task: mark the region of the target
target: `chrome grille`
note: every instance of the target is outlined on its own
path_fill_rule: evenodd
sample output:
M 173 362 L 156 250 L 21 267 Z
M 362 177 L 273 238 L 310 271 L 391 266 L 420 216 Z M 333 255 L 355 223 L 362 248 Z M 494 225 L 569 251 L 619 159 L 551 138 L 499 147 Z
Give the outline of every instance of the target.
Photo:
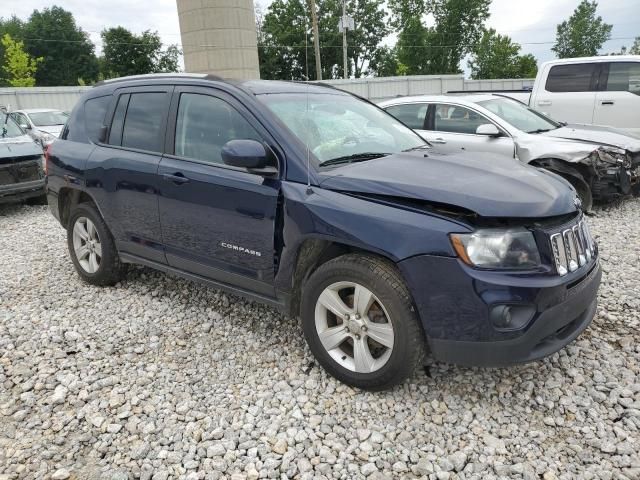
M 587 264 L 595 255 L 595 244 L 586 223 L 582 220 L 577 224 L 560 232 L 552 234 L 550 238 L 553 256 L 558 274 L 562 276 L 574 271 Z

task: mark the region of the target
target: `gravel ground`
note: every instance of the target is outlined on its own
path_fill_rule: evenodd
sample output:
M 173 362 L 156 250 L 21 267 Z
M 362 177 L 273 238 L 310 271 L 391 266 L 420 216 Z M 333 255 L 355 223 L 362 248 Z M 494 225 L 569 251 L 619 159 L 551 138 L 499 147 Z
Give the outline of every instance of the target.
M 640 479 L 640 348 L 638 344 L 640 320 L 640 199 L 599 213 L 590 222 L 601 247 L 604 276 L 597 316 L 592 327 L 568 348 L 539 363 L 505 369 L 483 370 L 432 364 L 405 385 L 384 393 L 364 393 L 337 383 L 314 364 L 297 322 L 266 307 L 142 268 L 134 269 L 123 283 L 106 290 L 84 285 L 76 275 L 66 252 L 65 234 L 45 207 L 0 206 L 0 479 L 143 479 L 372 478 L 487 479 L 498 478 L 550 479 L 563 478 Z

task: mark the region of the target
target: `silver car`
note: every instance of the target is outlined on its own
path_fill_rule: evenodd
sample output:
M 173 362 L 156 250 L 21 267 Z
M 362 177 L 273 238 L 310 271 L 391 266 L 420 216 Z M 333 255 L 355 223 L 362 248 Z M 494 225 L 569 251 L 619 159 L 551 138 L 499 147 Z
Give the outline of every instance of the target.
M 53 141 L 58 138 L 68 118 L 68 113 L 53 109 L 24 109 L 11 112 L 10 116 L 38 143 L 44 148 Z
M 573 185 L 580 196 L 585 210 L 590 209 L 593 200 L 608 201 L 640 190 L 640 137 L 614 128 L 588 125 L 569 125 L 557 122 L 516 100 L 499 95 L 477 94 L 473 95 L 459 95 L 406 97 L 380 102 L 380 106 L 424 137 L 440 151 L 454 153 L 463 150 L 474 152 L 487 152 L 506 155 L 524 162 L 553 171 L 566 179 Z

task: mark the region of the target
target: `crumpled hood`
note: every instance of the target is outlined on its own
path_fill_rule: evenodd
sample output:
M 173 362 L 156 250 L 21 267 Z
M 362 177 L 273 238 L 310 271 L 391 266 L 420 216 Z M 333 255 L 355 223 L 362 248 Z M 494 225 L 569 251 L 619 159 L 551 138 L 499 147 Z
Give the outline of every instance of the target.
M 9 158 L 27 156 L 42 155 L 43 153 L 42 148 L 33 141 L 30 137 L 25 135 L 25 136 L 6 138 L 0 138 L 0 159 L 5 158 Z
M 576 211 L 575 199 L 576 194 L 566 181 L 555 175 L 523 164 L 511 158 L 488 154 L 466 153 L 451 155 L 436 154 L 431 151 L 426 155 L 422 152 L 411 152 L 393 155 L 373 160 L 345 165 L 320 173 L 320 183 L 323 188 L 348 192 L 391 196 L 415 200 L 421 200 L 460 207 L 486 217 L 539 218 L 566 214 Z
M 540 134 L 540 137 L 550 137 L 574 140 L 598 145 L 602 145 L 627 150 L 631 152 L 640 152 L 640 137 L 628 132 L 611 127 L 590 125 L 574 125 L 572 124 L 547 132 Z

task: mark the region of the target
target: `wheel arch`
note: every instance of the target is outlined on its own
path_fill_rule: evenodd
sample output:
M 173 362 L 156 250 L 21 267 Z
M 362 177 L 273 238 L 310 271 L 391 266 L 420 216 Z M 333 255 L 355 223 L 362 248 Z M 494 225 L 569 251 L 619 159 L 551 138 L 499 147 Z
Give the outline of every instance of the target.
M 60 215 L 60 221 L 63 227 L 67 229 L 71 213 L 74 207 L 82 203 L 90 203 L 94 205 L 102 217 L 102 214 L 99 208 L 93 197 L 85 191 L 77 188 L 68 187 L 64 187 L 60 189 L 58 196 L 58 207 Z
M 397 268 L 396 262 L 391 256 L 372 250 L 365 249 L 361 247 L 345 243 L 316 238 L 307 238 L 298 246 L 295 257 L 295 262 L 293 266 L 290 285 L 291 291 L 290 304 L 288 310 L 290 315 L 297 316 L 300 312 L 302 293 L 305 285 L 310 276 L 321 266 L 329 261 L 344 255 L 357 253 L 381 259 L 387 262 Z M 399 273 L 402 278 L 402 274 L 398 268 Z

